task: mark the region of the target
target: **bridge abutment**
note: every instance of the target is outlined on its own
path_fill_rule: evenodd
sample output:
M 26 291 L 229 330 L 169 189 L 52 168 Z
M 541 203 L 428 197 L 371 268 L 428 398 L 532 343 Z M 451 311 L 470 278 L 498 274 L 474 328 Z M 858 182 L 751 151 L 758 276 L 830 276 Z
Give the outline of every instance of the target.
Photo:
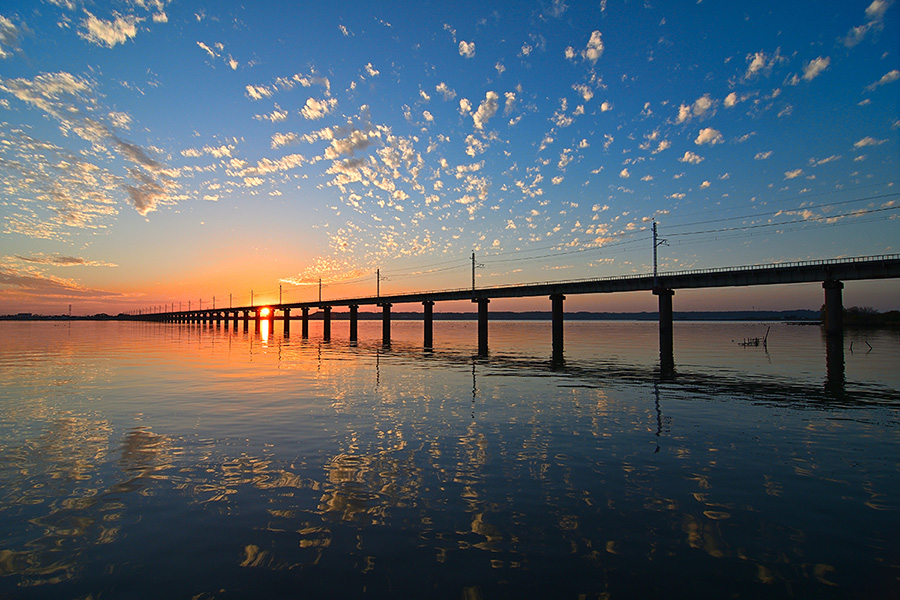
M 653 294 L 658 296 L 659 312 L 659 343 L 660 363 L 663 370 L 669 370 L 674 367 L 673 312 L 673 302 L 674 290 L 666 288 L 658 288 L 653 290 Z
M 433 349 L 433 311 L 434 301 L 423 301 L 423 318 L 424 340 L 424 347 L 427 351 Z
M 323 313 L 323 341 L 330 341 L 331 337 L 331 314 L 332 306 L 326 306 L 322 307 Z
M 554 365 L 564 363 L 564 315 L 563 302 L 566 296 L 559 294 L 550 295 L 552 314 L 552 356 L 551 360 Z
M 488 305 L 491 299 L 483 297 L 473 299 L 473 302 L 477 302 L 478 306 L 478 356 L 487 356 L 488 352 Z
M 383 310 L 382 320 L 383 346 L 389 346 L 391 342 L 391 303 L 384 303 L 379 305 Z
M 350 313 L 349 316 L 350 320 L 349 329 L 349 340 L 352 344 L 358 341 L 358 305 L 349 305 L 349 309 Z
M 825 280 L 823 285 L 825 296 L 825 326 L 826 332 L 829 337 L 843 337 L 843 313 L 842 296 L 843 282 L 832 280 Z

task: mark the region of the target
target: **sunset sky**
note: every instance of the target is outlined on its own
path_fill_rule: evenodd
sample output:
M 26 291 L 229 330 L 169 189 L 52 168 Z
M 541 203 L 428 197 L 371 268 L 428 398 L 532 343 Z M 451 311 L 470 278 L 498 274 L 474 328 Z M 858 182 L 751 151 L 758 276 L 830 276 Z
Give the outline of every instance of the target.
M 378 268 L 382 293 L 469 287 L 474 251 L 479 286 L 644 273 L 652 270 L 651 220 L 669 244 L 660 248 L 661 271 L 900 252 L 900 2 L 843 0 L 774 2 L 570 0 L 539 2 L 299 2 L 26 0 L 0 3 L 0 314 L 22 312 L 90 314 L 186 303 L 223 306 L 278 301 L 315 300 L 320 277 L 325 298 L 375 294 Z M 821 285 L 787 289 L 677 294 L 676 309 L 819 308 Z M 900 309 L 900 282 L 848 283 L 844 303 Z M 580 310 L 653 310 L 649 292 L 639 300 L 591 297 L 571 301 Z M 550 308 L 547 300 L 496 305 L 505 309 Z

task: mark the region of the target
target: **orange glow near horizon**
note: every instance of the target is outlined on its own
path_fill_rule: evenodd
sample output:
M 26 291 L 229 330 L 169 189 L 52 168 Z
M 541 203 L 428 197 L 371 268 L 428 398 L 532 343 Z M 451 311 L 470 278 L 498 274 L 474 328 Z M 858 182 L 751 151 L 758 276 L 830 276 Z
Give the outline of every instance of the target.
M 267 307 L 265 307 L 260 310 L 260 315 L 262 318 L 266 318 L 270 316 L 271 310 Z

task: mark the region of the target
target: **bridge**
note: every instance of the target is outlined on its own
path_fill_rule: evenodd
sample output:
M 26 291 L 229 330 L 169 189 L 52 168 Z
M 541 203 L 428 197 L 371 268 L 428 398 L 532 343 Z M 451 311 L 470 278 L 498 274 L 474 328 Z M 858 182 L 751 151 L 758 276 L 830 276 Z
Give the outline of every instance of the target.
M 382 308 L 383 343 L 389 346 L 391 337 L 391 307 L 396 304 L 421 303 L 423 307 L 424 347 L 429 350 L 433 345 L 433 306 L 439 302 L 469 300 L 478 305 L 478 353 L 485 356 L 488 351 L 488 306 L 491 299 L 547 296 L 551 304 L 553 361 L 562 361 L 564 346 L 563 342 L 564 300 L 567 295 L 649 291 L 658 297 L 660 354 L 663 366 L 673 362 L 673 297 L 676 289 L 715 288 L 821 282 L 824 290 L 825 328 L 829 339 L 843 339 L 843 314 L 842 291 L 844 281 L 900 278 L 900 254 L 766 264 L 561 281 L 432 291 L 238 307 L 152 313 L 135 317 L 146 320 L 182 323 L 217 323 L 243 320 L 245 330 L 252 315 L 258 331 L 261 320 L 266 320 L 272 332 L 277 311 L 282 313 L 285 335 L 290 335 L 291 312 L 301 310 L 301 336 L 308 338 L 309 309 L 320 309 L 323 314 L 323 340 L 331 339 L 331 311 L 335 306 L 348 307 L 350 324 L 349 340 L 357 342 L 358 307 L 369 305 Z

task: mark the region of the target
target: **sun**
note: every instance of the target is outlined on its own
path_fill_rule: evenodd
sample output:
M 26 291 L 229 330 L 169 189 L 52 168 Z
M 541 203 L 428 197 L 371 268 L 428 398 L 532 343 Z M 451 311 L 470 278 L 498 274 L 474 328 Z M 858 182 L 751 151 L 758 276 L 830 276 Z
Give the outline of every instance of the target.
M 260 310 L 260 316 L 264 318 L 268 317 L 271 311 L 268 307 L 265 307 Z

